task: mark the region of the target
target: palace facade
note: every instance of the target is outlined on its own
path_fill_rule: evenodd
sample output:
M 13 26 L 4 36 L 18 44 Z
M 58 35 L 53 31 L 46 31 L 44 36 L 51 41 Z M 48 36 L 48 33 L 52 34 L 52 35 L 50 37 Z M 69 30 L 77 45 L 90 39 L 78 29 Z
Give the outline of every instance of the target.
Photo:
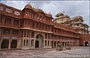
M 73 18 L 70 18 L 69 16 L 62 13 L 58 13 L 56 16 L 56 19 L 55 17 L 54 22 L 66 25 L 70 27 L 72 27 L 76 29 L 78 33 L 79 32 L 81 34 L 89 34 L 89 29 L 88 31 L 89 26 L 87 24 L 83 23 L 84 21 L 82 16 L 77 16 Z
M 66 46 L 68 44 L 70 46 L 78 46 L 80 45 L 81 35 L 75 28 L 76 27 L 69 27 L 63 24 L 58 23 L 53 21 L 53 18 L 51 14 L 50 13 L 48 14 L 43 11 L 44 10 L 34 8 L 30 5 L 28 4 L 25 6 L 23 10 L 19 10 L 15 8 L 5 5 L 1 3 L 0 4 L 0 49 L 27 49 L 42 48 L 56 48 L 57 46 L 57 44 L 62 44 L 60 45 Z

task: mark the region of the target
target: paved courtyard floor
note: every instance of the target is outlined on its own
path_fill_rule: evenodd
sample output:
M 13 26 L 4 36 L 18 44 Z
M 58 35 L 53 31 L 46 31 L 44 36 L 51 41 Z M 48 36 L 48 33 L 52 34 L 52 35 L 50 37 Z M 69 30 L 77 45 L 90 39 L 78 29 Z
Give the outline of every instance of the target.
M 90 47 L 72 47 L 72 49 L 70 50 L 58 51 L 55 49 L 40 49 L 26 50 L 0 50 L 0 58 L 90 58 Z

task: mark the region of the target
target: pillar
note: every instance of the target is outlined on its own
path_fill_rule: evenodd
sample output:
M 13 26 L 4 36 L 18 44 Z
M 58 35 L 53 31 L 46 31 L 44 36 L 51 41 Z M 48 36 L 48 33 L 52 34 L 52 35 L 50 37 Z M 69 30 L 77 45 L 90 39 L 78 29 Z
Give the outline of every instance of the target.
M 18 40 L 17 38 L 17 47 L 19 50 L 22 46 L 22 45 L 20 37 Z
M 51 47 L 51 41 L 52 43 L 51 39 L 49 43 L 50 49 Z
M 31 44 L 30 37 L 28 43 L 29 49 L 31 45 L 29 44 Z
M 24 45 L 24 39 L 22 39 L 22 43 L 21 44 L 23 48 Z
M 9 44 L 8 49 L 11 49 L 11 40 L 12 42 L 11 38 L 12 34 L 12 30 L 10 29 L 9 41 Z
M 56 41 L 56 48 L 58 44 L 58 41 Z
M 52 41 L 52 49 L 54 46 L 54 41 Z
M 9 44 L 8 49 L 11 49 L 11 40 L 9 38 Z
M 47 42 L 47 47 L 48 45 L 48 40 L 46 40 Z
M 34 37 L 34 43 L 33 41 L 34 45 L 33 47 L 35 48 L 35 41 L 36 41 Z
M 45 47 L 45 40 L 43 40 L 43 47 Z

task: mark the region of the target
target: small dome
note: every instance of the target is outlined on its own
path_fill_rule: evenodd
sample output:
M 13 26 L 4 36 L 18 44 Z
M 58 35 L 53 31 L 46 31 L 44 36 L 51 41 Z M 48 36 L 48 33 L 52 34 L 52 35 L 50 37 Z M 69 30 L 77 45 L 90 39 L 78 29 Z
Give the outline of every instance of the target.
M 43 12 L 43 10 L 41 9 L 37 9 L 37 12 Z
M 68 15 L 65 15 L 65 17 L 70 18 Z
M 75 18 L 82 19 L 82 16 L 78 16 Z
M 28 3 L 25 7 L 25 8 L 32 9 L 32 6 L 29 4 Z
M 63 16 L 65 15 L 62 13 L 58 13 L 56 16 L 56 17 Z
M 46 16 L 48 17 L 52 17 L 51 13 L 47 13 L 49 14 L 45 13 Z
M 47 14 L 49 15 L 47 16 L 52 17 L 52 14 L 50 13 Z

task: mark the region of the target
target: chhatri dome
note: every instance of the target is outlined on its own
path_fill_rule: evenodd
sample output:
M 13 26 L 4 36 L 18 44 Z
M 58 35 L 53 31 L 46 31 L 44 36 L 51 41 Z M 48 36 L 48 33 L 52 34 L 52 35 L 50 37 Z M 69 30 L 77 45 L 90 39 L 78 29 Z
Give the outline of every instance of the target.
M 32 7 L 29 2 L 25 7 L 25 8 L 32 9 Z
M 64 16 L 64 14 L 60 12 L 61 13 L 56 14 L 56 17 L 63 16 Z

